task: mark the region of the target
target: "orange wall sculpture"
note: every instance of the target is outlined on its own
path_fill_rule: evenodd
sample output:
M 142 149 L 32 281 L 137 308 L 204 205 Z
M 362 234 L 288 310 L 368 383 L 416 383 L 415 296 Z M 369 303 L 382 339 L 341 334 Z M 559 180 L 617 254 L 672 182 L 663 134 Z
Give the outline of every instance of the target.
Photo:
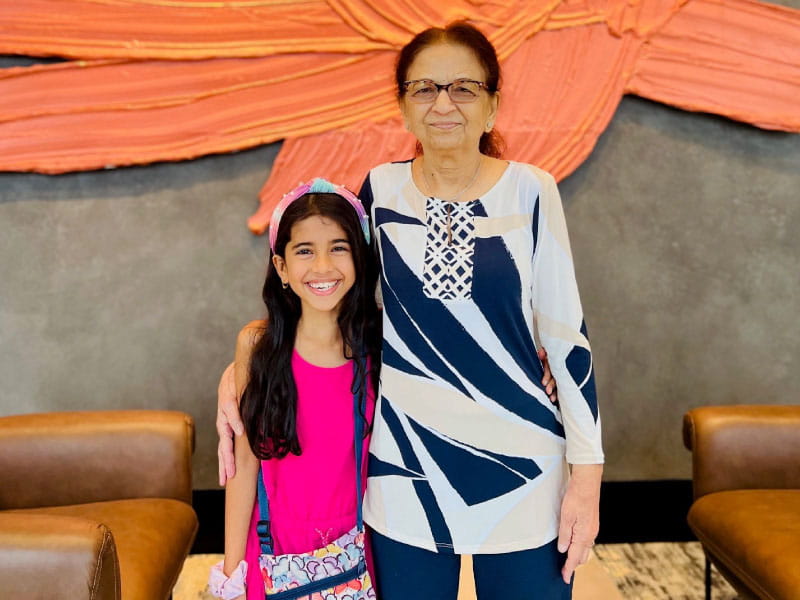
M 413 142 L 400 124 L 392 83 L 395 52 L 418 30 L 466 18 L 486 32 L 497 48 L 505 71 L 498 128 L 506 140 L 508 157 L 540 165 L 561 180 L 588 156 L 624 94 L 634 94 L 687 110 L 713 113 L 766 128 L 800 133 L 800 11 L 749 0 L 451 0 L 447 2 L 372 0 L 26 0 L 0 3 L 0 54 L 66 57 L 67 62 L 0 69 L 0 170 L 56 173 L 188 159 L 285 140 L 261 193 L 261 207 L 248 221 L 251 231 L 263 233 L 279 196 L 300 180 L 320 174 L 357 189 L 370 166 L 412 156 Z

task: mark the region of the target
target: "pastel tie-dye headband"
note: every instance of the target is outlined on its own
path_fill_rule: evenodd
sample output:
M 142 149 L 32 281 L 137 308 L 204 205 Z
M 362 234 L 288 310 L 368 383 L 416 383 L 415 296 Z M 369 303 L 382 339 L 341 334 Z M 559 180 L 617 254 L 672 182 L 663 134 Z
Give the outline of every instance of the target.
M 334 184 L 322 178 L 316 178 L 309 182 L 301 184 L 283 196 L 273 212 L 269 228 L 269 240 L 271 251 L 274 252 L 280 221 L 286 209 L 296 200 L 308 193 L 332 193 L 340 196 L 347 200 L 357 213 L 361 227 L 367 243 L 370 243 L 370 232 L 368 216 L 360 200 L 349 190 L 343 186 Z

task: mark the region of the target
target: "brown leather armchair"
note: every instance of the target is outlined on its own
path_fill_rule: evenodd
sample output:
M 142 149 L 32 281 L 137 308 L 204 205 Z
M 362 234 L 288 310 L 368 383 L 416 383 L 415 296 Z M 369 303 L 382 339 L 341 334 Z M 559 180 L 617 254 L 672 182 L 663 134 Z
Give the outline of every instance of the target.
M 685 415 L 683 424 L 684 444 L 692 451 L 694 500 L 688 515 L 688 523 L 702 545 L 707 557 L 744 599 L 797 600 L 800 596 L 800 406 L 775 406 L 760 405 L 707 407 L 693 409 Z M 706 565 L 706 598 L 710 598 L 710 565 Z
M 157 600 L 169 597 L 196 534 L 198 522 L 191 505 L 191 458 L 194 447 L 194 424 L 190 415 L 172 411 L 100 411 L 36 414 L 0 417 L 0 589 L 3 597 L 28 599 Z

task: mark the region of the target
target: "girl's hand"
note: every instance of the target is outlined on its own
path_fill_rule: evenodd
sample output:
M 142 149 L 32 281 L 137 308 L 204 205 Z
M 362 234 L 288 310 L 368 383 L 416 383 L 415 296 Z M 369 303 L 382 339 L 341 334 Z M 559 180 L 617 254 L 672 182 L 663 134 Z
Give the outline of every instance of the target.
M 543 386 L 545 386 L 545 390 L 551 401 L 555 405 L 558 401 L 556 382 L 552 375 L 547 358 L 547 353 L 544 348 L 540 348 L 537 352 L 538 357 L 542 363 L 544 371 L 544 375 L 542 381 Z
M 234 432 L 238 435 L 242 434 L 244 430 L 239 411 L 239 400 L 236 390 L 234 370 L 234 363 L 231 363 L 222 374 L 218 388 L 218 401 L 216 426 L 219 437 L 218 452 L 218 466 L 220 486 L 225 486 L 226 482 L 235 475 L 235 467 L 233 437 Z
M 572 465 L 572 474 L 561 507 L 558 546 L 559 552 L 567 552 L 566 560 L 562 571 L 562 579 L 569 585 L 576 567 L 587 562 L 592 547 L 599 530 L 599 499 L 603 465 L 599 464 Z
M 225 600 L 246 600 L 246 586 L 247 564 L 243 559 L 230 574 L 226 575 L 223 569 L 223 560 L 211 567 L 208 583 L 208 591 L 211 596 Z

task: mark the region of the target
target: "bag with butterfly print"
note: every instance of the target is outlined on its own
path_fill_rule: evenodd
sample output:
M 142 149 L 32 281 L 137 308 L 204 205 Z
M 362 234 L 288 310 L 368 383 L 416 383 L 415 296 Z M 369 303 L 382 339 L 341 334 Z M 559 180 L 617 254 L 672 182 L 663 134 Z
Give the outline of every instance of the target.
M 355 452 L 357 505 L 357 523 L 351 530 L 325 546 L 306 553 L 274 555 L 272 548 L 272 540 L 269 525 L 269 509 L 266 489 L 260 468 L 258 475 L 258 498 L 259 518 L 257 529 L 261 551 L 259 557 L 259 567 L 265 586 L 265 599 L 270 600 L 292 600 L 296 599 L 323 600 L 375 600 L 375 593 L 366 567 L 365 552 L 365 534 L 362 513 L 362 482 L 361 471 L 363 434 L 365 423 L 359 406 L 364 402 L 366 393 L 354 393 Z

